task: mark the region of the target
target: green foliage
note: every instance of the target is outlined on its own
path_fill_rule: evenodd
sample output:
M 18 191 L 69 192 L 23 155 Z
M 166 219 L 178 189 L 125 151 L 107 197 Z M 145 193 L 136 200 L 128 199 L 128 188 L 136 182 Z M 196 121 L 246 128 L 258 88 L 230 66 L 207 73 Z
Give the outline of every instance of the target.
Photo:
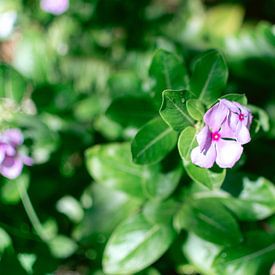
M 152 164 L 160 161 L 173 149 L 176 144 L 177 138 L 177 133 L 172 129 L 167 126 L 160 118 L 155 118 L 157 119 L 152 120 L 142 127 L 138 132 L 134 138 L 132 144 L 131 149 L 133 157 L 133 161 L 138 164 Z
M 148 266 L 160 257 L 168 248 L 174 239 L 175 233 L 171 226 L 169 224 L 150 224 L 143 216 L 139 214 L 130 218 L 119 225 L 112 235 L 106 247 L 104 254 L 103 263 L 104 271 L 108 274 L 120 274 L 137 272 Z
M 195 97 L 196 97 L 205 103 L 209 105 L 215 101 L 221 94 L 224 89 L 225 89 L 228 76 L 228 70 L 223 56 L 216 50 L 210 50 L 202 55 L 195 61 L 194 66 L 194 70 L 192 76 L 190 80 L 190 88 Z
M 245 1 L 215 1 L 190 0 L 182 1 L 88 1 L 80 0 L 70 1 L 70 8 L 63 15 L 52 15 L 43 10 L 38 1 L 15 1 L 1 0 L 0 5 L 0 131 L 10 128 L 20 128 L 24 136 L 24 144 L 19 147 L 19 154 L 30 156 L 34 162 L 31 167 L 25 166 L 21 175 L 13 180 L 0 177 L 0 274 L 68 274 L 72 273 L 101 275 L 114 274 L 158 275 L 163 274 L 255 275 L 269 274 L 274 260 L 275 217 L 274 162 L 275 113 L 274 80 L 275 59 L 274 4 L 270 1 L 259 1 L 254 9 Z M 245 153 L 233 169 L 201 168 L 191 163 L 191 152 L 198 145 L 197 134 L 203 127 L 205 112 L 222 98 L 241 103 L 252 111 L 251 143 L 243 145 Z M 0 174 L 2 167 L 2 140 L 0 135 Z

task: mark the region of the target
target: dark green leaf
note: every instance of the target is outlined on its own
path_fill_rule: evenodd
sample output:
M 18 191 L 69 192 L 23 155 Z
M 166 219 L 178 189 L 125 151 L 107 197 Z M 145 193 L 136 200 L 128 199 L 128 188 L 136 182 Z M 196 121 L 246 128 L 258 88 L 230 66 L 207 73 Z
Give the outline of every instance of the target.
M 232 197 L 226 198 L 222 200 L 225 205 L 240 219 L 250 221 L 256 220 L 263 219 L 275 213 L 275 188 L 273 183 L 264 178 L 260 178 L 256 181 L 251 181 L 247 178 L 244 178 L 243 183 L 243 189 L 237 198 Z
M 227 245 L 240 242 L 241 238 L 240 230 L 236 221 L 227 209 L 218 200 L 208 199 L 198 199 L 196 200 L 190 200 L 185 203 L 179 211 L 175 219 L 175 225 L 179 230 L 183 228 L 189 231 L 194 233 L 200 237 L 211 242 L 223 245 Z
M 206 104 L 210 104 L 214 102 L 221 94 L 223 90 L 226 86 L 228 75 L 228 71 L 227 66 L 223 57 L 217 50 L 209 50 L 197 59 L 194 66 L 194 71 L 191 78 L 190 83 L 190 87 L 193 94 L 203 102 Z
M 121 98 L 118 98 L 113 101 L 109 107 L 106 112 L 107 117 L 125 127 L 130 126 L 135 126 L 140 127 L 151 119 L 156 115 L 157 111 L 151 102 L 150 98 L 140 97 L 125 97 Z
M 186 127 L 194 124 L 194 120 L 190 117 L 186 107 L 186 97 L 187 91 L 181 90 L 165 90 L 162 94 L 162 104 L 160 110 L 160 114 L 164 121 L 171 127 L 176 131 L 180 131 Z
M 174 89 L 174 90 L 187 88 L 188 78 L 187 74 L 186 69 L 182 60 L 177 56 L 172 53 L 166 51 L 161 49 L 156 51 L 154 56 L 149 70 L 149 74 L 153 81 L 154 86 L 153 87 L 154 94 L 158 102 L 162 101 L 161 100 L 161 93 L 166 89 Z
M 131 149 L 134 162 L 138 164 L 149 164 L 156 163 L 162 160 L 174 147 L 176 143 L 177 139 L 177 133 L 167 126 L 160 117 L 159 117 L 145 124 L 139 131 L 136 135 L 132 143 Z
M 232 275 L 256 274 L 259 275 L 264 274 L 268 274 L 274 261 L 275 249 L 275 237 L 263 232 L 250 232 L 245 238 L 244 242 L 232 247 L 226 248 L 219 254 L 214 262 L 213 267 L 217 274 Z
M 157 260 L 168 248 L 172 242 L 175 236 L 175 233 L 171 226 L 167 224 L 150 224 L 143 216 L 139 214 L 130 218 L 118 226 L 109 240 L 105 249 L 103 259 L 103 265 L 104 271 L 108 274 L 128 274 L 137 272 L 145 268 Z

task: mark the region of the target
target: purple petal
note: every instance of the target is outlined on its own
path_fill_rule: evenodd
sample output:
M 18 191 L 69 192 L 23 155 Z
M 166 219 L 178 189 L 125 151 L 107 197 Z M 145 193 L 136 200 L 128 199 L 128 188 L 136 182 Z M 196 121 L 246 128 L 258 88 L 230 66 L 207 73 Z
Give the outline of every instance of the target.
M 2 137 L 4 142 L 10 143 L 11 145 L 16 146 L 21 145 L 23 143 L 24 139 L 22 133 L 19 129 L 13 128 L 15 129 L 9 129 L 3 132 Z
M 239 113 L 241 113 L 245 115 L 246 116 L 250 113 L 249 109 L 237 102 L 233 102 L 235 106 L 239 109 Z
M 214 164 L 216 157 L 216 150 L 214 145 L 212 142 L 212 145 L 211 145 L 206 153 L 202 153 L 199 146 L 193 149 L 191 153 L 191 162 L 203 168 L 211 168 Z
M 22 171 L 23 167 L 23 163 L 21 159 L 19 158 L 6 157 L 2 163 L 0 167 L 0 173 L 4 176 L 10 179 L 14 179 L 20 175 Z
M 224 123 L 223 123 L 219 132 L 222 138 L 231 138 L 235 139 L 236 137 L 235 131 L 230 127 L 230 118 L 232 114 L 230 114 L 229 119 L 226 119 Z
M 69 0 L 41 0 L 40 5 L 42 10 L 46 11 L 47 12 L 51 13 L 55 15 L 59 15 L 65 12 L 69 7 Z
M 234 103 L 235 102 L 232 102 L 226 99 L 221 99 L 219 100 L 221 104 L 223 104 L 232 112 L 239 113 L 239 109 L 238 108 Z
M 235 137 L 237 137 L 237 141 L 241 143 L 241 144 L 245 144 L 249 142 L 250 142 L 251 139 L 249 131 L 245 125 L 243 124 L 245 123 L 241 123 L 241 125 L 240 129 L 236 132 L 237 136 Z
M 201 151 L 205 150 L 207 151 L 210 146 L 212 141 L 211 137 L 211 133 L 208 127 L 209 126 L 204 126 L 197 135 L 196 138 L 199 145 Z
M 19 157 L 21 158 L 21 159 L 24 164 L 28 166 L 32 166 L 33 165 L 33 161 L 32 158 L 29 157 L 25 155 L 23 155 Z
M 221 139 L 216 143 L 217 153 L 216 163 L 222 168 L 232 168 L 235 164 L 240 158 L 243 151 L 243 148 L 239 142 L 228 140 L 223 140 Z
M 212 132 L 215 132 L 219 130 L 221 126 L 229 112 L 229 111 L 228 107 L 224 104 L 220 102 L 218 103 L 208 110 L 204 116 L 204 122 L 208 125 Z

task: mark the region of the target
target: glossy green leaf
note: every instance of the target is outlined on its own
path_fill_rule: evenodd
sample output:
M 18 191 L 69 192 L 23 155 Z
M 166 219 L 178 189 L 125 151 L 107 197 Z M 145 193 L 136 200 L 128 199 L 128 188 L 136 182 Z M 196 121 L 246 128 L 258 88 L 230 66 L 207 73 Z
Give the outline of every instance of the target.
M 190 161 L 191 150 L 197 146 L 196 134 L 196 130 L 194 127 L 190 127 L 190 126 L 186 128 L 181 132 L 181 133 L 178 140 L 178 147 L 179 153 L 182 159 L 188 161 Z
M 177 133 L 167 126 L 165 122 L 159 117 L 153 120 L 152 120 L 145 125 L 139 130 L 134 139 L 132 143 L 131 149 L 134 162 L 138 164 L 151 164 L 156 163 L 162 160 L 174 147 L 176 143 L 177 139 Z
M 259 124 L 259 126 L 264 132 L 268 132 L 270 128 L 269 118 L 268 115 L 264 109 L 263 111 L 263 109 L 253 105 L 248 105 L 248 107 L 252 112 L 254 117 L 253 120 L 257 120 Z
M 258 220 L 266 218 L 271 215 L 275 213 L 275 188 L 273 183 L 264 178 L 260 178 L 256 181 L 252 181 L 247 178 L 244 178 L 243 183 L 243 188 L 241 192 L 237 198 L 233 197 L 226 198 L 222 199 L 223 202 L 239 219 L 249 221 Z
M 14 69 L 12 67 L 5 64 L 0 64 L 0 97 L 2 98 L 6 98 L 11 99 L 18 103 L 20 103 L 22 100 L 27 90 L 27 84 L 24 78 Z
M 189 231 L 194 233 L 200 237 L 206 240 L 217 244 L 226 245 L 237 243 L 241 241 L 241 235 L 240 230 L 236 221 L 227 209 L 223 205 L 222 203 L 217 200 L 209 199 L 199 199 L 195 200 L 187 200 L 177 214 L 174 223 L 177 229 L 181 229 L 183 228 Z
M 194 123 L 193 119 L 190 117 L 186 107 L 186 94 L 189 92 L 182 90 L 165 90 L 162 94 L 162 104 L 159 112 L 164 121 L 171 127 L 176 131 L 180 131 L 188 126 L 195 124 Z
M 175 237 L 175 233 L 172 227 L 168 224 L 151 224 L 140 214 L 127 219 L 116 228 L 108 242 L 104 252 L 103 263 L 104 272 L 108 274 L 124 274 L 135 273 L 145 268 L 157 260 L 169 247 Z
M 153 177 L 144 184 L 144 188 L 147 196 L 151 198 L 155 198 L 159 200 L 163 200 L 170 196 L 176 188 L 178 185 L 182 174 L 183 168 L 182 170 L 182 165 L 178 165 L 175 169 L 166 173 L 162 173 L 158 171 L 156 172 L 154 177 Z
M 188 161 L 184 161 L 184 166 L 186 171 L 190 178 L 196 182 L 201 184 L 204 185 L 210 189 L 214 189 L 219 188 L 222 184 L 225 178 L 226 174 L 226 169 L 221 169 L 217 167 L 216 167 L 209 169 L 202 168 L 195 165 L 192 162 Z
M 172 222 L 173 217 L 178 210 L 180 206 L 180 204 L 174 200 L 172 199 L 168 199 L 170 200 L 162 201 L 162 202 L 155 200 L 148 201 L 144 206 L 143 209 L 143 214 L 146 219 L 151 223 L 165 223 Z
M 245 94 L 238 94 L 230 93 L 232 94 L 227 94 L 221 97 L 222 99 L 226 99 L 228 100 L 237 102 L 243 105 L 247 105 L 247 98 Z
M 106 112 L 107 117 L 125 127 L 130 126 L 135 126 L 139 127 L 141 126 L 156 116 L 157 111 L 149 98 L 145 97 L 124 97 L 122 98 L 117 98 L 113 101 L 109 107 Z
M 201 121 L 203 117 L 205 112 L 205 109 L 201 101 L 200 100 L 192 99 L 188 99 L 186 103 L 187 110 L 189 114 L 193 119 Z
M 196 235 L 192 233 L 189 233 L 187 238 L 183 245 L 183 252 L 184 254 L 187 258 L 202 274 L 217 275 L 214 271 L 212 267 L 212 264 L 215 258 L 220 252 L 222 248 L 222 247 L 216 244 L 212 243 L 200 238 Z
M 128 143 L 112 143 L 114 144 L 102 145 L 98 145 L 91 148 L 86 151 L 86 162 L 88 170 L 92 177 L 99 183 L 101 183 L 115 189 L 125 192 L 130 195 L 140 198 L 144 198 L 143 188 L 142 186 L 146 180 L 150 178 L 152 174 L 151 169 L 154 169 L 144 166 L 140 166 L 133 163 L 131 159 L 130 144 Z
M 211 104 L 219 97 L 226 86 L 228 75 L 228 71 L 227 66 L 223 57 L 218 50 L 209 50 L 198 58 L 194 65 L 194 70 L 190 82 L 190 88 L 192 93 L 199 99 L 206 104 Z
M 185 66 L 183 62 L 179 57 L 174 54 L 161 49 L 156 51 L 153 57 L 151 65 L 149 69 L 149 74 L 153 81 L 153 91 L 156 98 L 157 102 L 161 102 L 161 94 L 164 90 L 169 89 L 177 90 L 187 88 L 188 81 L 188 77 L 187 72 Z
M 213 264 L 213 267 L 217 274 L 231 275 L 232 274 L 238 275 L 251 274 L 269 274 L 271 267 L 274 262 L 275 248 L 275 239 L 273 234 L 273 236 L 263 232 L 259 232 L 249 232 L 245 237 L 245 241 L 235 246 L 229 247 L 224 249 L 217 257 Z

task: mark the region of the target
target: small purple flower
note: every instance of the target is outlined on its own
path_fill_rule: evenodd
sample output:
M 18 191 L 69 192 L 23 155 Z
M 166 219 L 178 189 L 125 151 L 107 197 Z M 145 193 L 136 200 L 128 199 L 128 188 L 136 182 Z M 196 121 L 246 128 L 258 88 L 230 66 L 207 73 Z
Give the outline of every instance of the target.
M 67 11 L 69 7 L 69 0 L 41 0 L 40 2 L 40 6 L 43 11 L 44 9 L 44 11 L 55 15 L 59 15 Z
M 250 126 L 252 122 L 252 117 L 251 113 L 247 108 L 236 102 L 232 102 L 225 99 L 221 99 L 220 101 L 207 111 L 204 117 L 204 122 L 209 126 L 212 131 L 217 131 L 221 126 L 226 134 L 227 138 L 231 138 L 235 139 L 242 144 L 248 143 L 251 139 L 249 131 Z
M 197 136 L 197 139 L 199 146 L 193 149 L 191 153 L 191 159 L 193 163 L 201 167 L 206 168 L 210 168 L 214 165 L 215 161 L 222 168 L 232 168 L 239 159 L 243 151 L 243 148 L 240 143 L 233 140 L 227 140 L 226 132 L 223 132 L 222 128 L 218 131 L 211 132 L 208 126 L 204 126 Z
M 191 153 L 191 159 L 194 164 L 204 168 L 211 168 L 215 162 L 222 168 L 232 168 L 240 158 L 243 151 L 242 144 L 248 143 L 251 140 L 249 130 L 252 120 L 252 116 L 250 112 L 247 108 L 236 102 L 232 102 L 223 98 L 216 104 L 208 110 L 204 116 L 204 121 L 206 125 L 197 135 L 197 139 L 199 146 L 193 149 Z
M 18 148 L 22 145 L 24 139 L 22 134 L 19 129 L 9 129 L 0 134 L 0 172 L 5 178 L 13 179 L 19 176 L 22 171 L 24 164 L 29 166 L 32 165 L 32 160 L 30 157 L 23 155 L 18 152 Z

